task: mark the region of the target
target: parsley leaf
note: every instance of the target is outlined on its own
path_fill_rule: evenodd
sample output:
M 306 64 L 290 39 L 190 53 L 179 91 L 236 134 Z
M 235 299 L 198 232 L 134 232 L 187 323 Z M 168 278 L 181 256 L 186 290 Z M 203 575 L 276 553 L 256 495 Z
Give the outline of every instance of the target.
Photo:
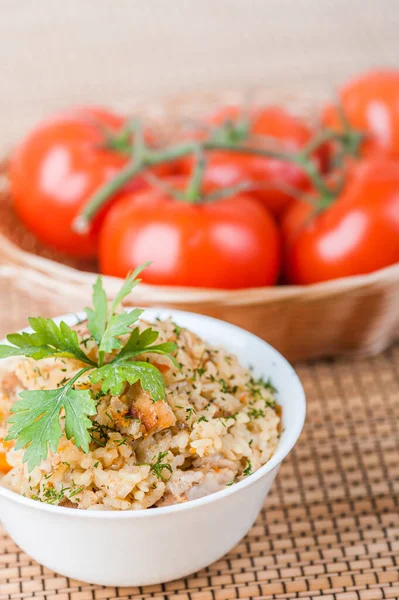
M 75 390 L 72 386 L 87 369 L 82 369 L 64 386 L 55 390 L 24 391 L 20 393 L 21 400 L 16 401 L 11 409 L 12 415 L 9 420 L 11 426 L 6 440 L 17 439 L 16 449 L 26 448 L 23 458 L 23 462 L 27 462 L 29 471 L 40 464 L 47 457 L 48 447 L 53 452 L 57 451 L 59 439 L 62 435 L 60 423 L 60 410 L 65 409 L 65 434 L 68 439 L 74 438 L 74 444 L 85 452 L 89 450 L 90 437 L 88 430 L 92 424 L 88 416 L 96 414 L 95 401 L 91 398 L 89 390 Z
M 120 336 L 131 333 L 130 326 L 135 323 L 144 311 L 141 309 L 136 308 L 132 310 L 133 311 L 114 314 L 110 317 L 99 347 L 99 352 L 110 352 L 114 349 L 118 349 L 123 347 L 123 342 L 116 336 Z
M 99 347 L 99 364 L 102 365 L 104 354 L 116 349 L 122 348 L 123 344 L 117 337 L 127 334 L 131 332 L 130 326 L 135 323 L 142 313 L 143 310 L 137 308 L 129 312 L 124 312 L 119 314 L 115 314 L 116 309 L 126 296 L 130 294 L 134 287 L 139 284 L 141 280 L 137 278 L 140 273 L 149 263 L 146 263 L 127 276 L 122 287 L 115 297 L 108 312 L 107 297 L 102 285 L 102 281 L 99 276 L 93 286 L 93 293 L 92 297 L 94 309 L 86 308 L 85 311 L 88 318 L 88 326 L 89 330 Z
M 138 328 L 134 329 L 129 339 L 119 356 L 123 356 L 124 357 L 131 352 L 134 352 L 150 345 L 157 340 L 158 336 L 158 332 L 153 329 L 149 327 L 141 333 Z
M 106 328 L 108 309 L 107 297 L 102 285 L 102 280 L 100 275 L 93 286 L 93 294 L 92 296 L 93 308 L 85 308 L 88 321 L 88 328 L 95 341 L 100 344 Z
M 137 279 L 138 275 L 142 272 L 143 269 L 150 265 L 150 261 L 140 266 L 135 269 L 132 273 L 127 276 L 123 285 L 119 292 L 117 293 L 113 302 L 111 306 L 111 314 L 114 313 L 118 305 L 122 302 L 125 297 L 131 293 L 132 289 L 140 283 L 142 279 Z
M 167 355 L 176 350 L 177 346 L 174 342 L 167 342 L 156 345 L 151 345 L 158 337 L 158 332 L 157 332 L 151 328 L 146 329 L 141 334 L 138 328 L 135 328 L 132 332 L 128 341 L 116 358 L 115 361 L 126 360 L 147 352 Z M 178 369 L 179 366 L 175 358 L 169 355 L 168 357 Z
M 13 346 L 3 345 L 0 346 L 0 358 L 4 358 L 12 356 L 27 356 L 38 360 L 50 356 L 76 358 L 81 361 L 94 366 L 95 365 L 86 355 L 80 347 L 78 337 L 76 331 L 72 330 L 65 322 L 61 322 L 59 326 L 51 319 L 39 317 L 37 318 L 29 318 L 29 323 L 34 333 L 29 333 L 25 332 L 7 335 L 7 339 Z
M 54 353 L 53 349 L 46 345 L 42 346 L 34 345 L 29 338 L 30 334 L 24 332 L 20 334 L 10 334 L 7 338 L 9 342 L 14 344 L 14 346 L 8 345 L 0 345 L 0 359 L 19 356 L 24 356 L 33 358 L 36 360 L 50 356 Z M 18 336 L 21 336 L 13 342 L 14 336 Z
M 126 382 L 132 384 L 140 380 L 141 385 L 143 389 L 149 392 L 154 402 L 165 398 L 165 385 L 163 377 L 160 371 L 150 363 L 139 361 L 134 362 L 110 363 L 95 370 L 90 374 L 90 378 L 93 383 L 97 383 L 102 380 L 102 391 L 106 393 L 109 392 L 114 395 L 120 394 Z

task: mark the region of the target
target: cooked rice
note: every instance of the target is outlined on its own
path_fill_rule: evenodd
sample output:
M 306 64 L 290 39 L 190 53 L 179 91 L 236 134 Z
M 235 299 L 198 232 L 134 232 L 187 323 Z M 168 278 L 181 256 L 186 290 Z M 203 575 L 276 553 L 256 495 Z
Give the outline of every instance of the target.
M 86 454 L 63 436 L 60 441 L 57 453 L 52 454 L 30 473 L 22 460 L 24 451 L 7 447 L 7 461 L 12 468 L 2 479 L 2 485 L 22 495 L 45 502 L 84 509 L 99 510 L 110 509 L 114 510 L 143 509 L 183 502 L 213 493 L 247 476 L 267 462 L 276 450 L 279 437 L 280 419 L 272 385 L 262 380 L 254 380 L 251 371 L 241 366 L 235 357 L 222 349 L 209 346 L 196 335 L 185 329 L 180 329 L 171 320 L 152 325 L 159 333 L 159 341 L 176 341 L 178 345 L 176 356 L 182 370 L 176 369 L 165 356 L 146 354 L 141 360 L 148 360 L 162 371 L 166 384 L 166 401 L 152 402 L 138 384 L 126 386 L 121 396 L 102 395 L 99 384 L 90 386 L 98 399 L 98 413 L 93 419 L 91 451 Z M 6 420 L 11 406 L 22 389 L 53 389 L 74 375 L 83 366 L 76 360 L 48 358 L 38 362 L 24 358 L 8 360 L 0 379 L 0 439 L 6 436 Z M 76 327 L 80 339 L 87 338 L 85 323 Z M 95 352 L 95 348 L 85 341 L 85 352 Z M 143 329 L 149 325 L 142 321 L 139 328 Z

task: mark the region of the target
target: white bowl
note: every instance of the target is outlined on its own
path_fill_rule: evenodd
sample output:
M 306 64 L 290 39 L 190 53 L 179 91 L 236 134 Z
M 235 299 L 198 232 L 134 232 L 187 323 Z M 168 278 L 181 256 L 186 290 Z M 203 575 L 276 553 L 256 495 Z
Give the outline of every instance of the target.
M 291 366 L 276 350 L 253 334 L 225 322 L 205 316 L 186 312 L 162 309 L 148 309 L 144 317 L 151 321 L 157 316 L 164 318 L 170 316 L 180 325 L 194 331 L 211 344 L 224 346 L 228 351 L 234 353 L 244 365 L 253 367 L 256 376 L 270 377 L 278 392 L 278 401 L 282 408 L 283 429 L 277 450 L 269 462 L 244 480 L 212 495 L 179 505 L 136 511 L 87 511 L 54 506 L 32 500 L 0 487 L 0 518 L 6 530 L 23 551 L 48 568 L 65 576 L 91 583 L 114 586 L 134 586 L 161 583 L 188 575 L 214 562 L 235 546 L 246 534 L 257 517 L 282 462 L 297 441 L 305 419 L 305 396 L 300 380 Z M 71 325 L 84 315 L 72 315 L 61 318 Z

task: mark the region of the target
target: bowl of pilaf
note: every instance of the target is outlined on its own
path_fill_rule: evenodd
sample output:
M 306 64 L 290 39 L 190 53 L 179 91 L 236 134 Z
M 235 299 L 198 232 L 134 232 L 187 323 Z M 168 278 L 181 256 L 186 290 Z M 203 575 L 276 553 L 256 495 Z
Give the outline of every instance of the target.
M 30 319 L 31 328 L 8 336 L 0 349 L 0 518 L 8 533 L 25 552 L 47 567 L 68 577 L 102 585 L 144 585 L 168 581 L 197 571 L 224 555 L 245 535 L 257 517 L 281 463 L 299 437 L 305 417 L 305 400 L 302 386 L 294 370 L 276 350 L 252 334 L 230 324 L 206 316 L 167 309 L 123 310 L 118 305 L 138 282 L 137 273 L 130 276 L 112 303 L 108 303 L 99 278 L 94 287 L 92 310 L 55 319 Z

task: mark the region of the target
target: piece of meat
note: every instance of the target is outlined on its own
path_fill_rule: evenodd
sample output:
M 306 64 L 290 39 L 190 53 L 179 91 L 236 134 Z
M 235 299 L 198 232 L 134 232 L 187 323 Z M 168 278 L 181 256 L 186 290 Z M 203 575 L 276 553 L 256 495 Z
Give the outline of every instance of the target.
M 130 415 L 134 418 L 139 419 L 142 423 L 145 430 L 145 435 L 152 434 L 168 428 L 176 424 L 176 420 L 175 415 L 169 406 L 165 401 L 161 400 L 153 402 L 149 393 L 143 390 L 137 383 L 128 387 L 127 394 L 131 401 L 130 410 Z
M 59 506 L 70 508 L 77 508 L 77 505 L 72 502 L 69 498 L 64 497 L 58 505 Z
M 12 396 L 12 397 L 16 396 L 17 390 L 23 388 L 22 382 L 20 380 L 14 372 L 6 372 L 1 379 L 0 388 L 7 396 Z
M 21 381 L 13 371 L 6 371 L 1 373 L 0 380 L 0 402 L 1 406 L 0 413 L 0 471 L 5 472 L 8 470 L 7 463 L 5 459 L 5 453 L 8 451 L 7 442 L 2 442 L 1 438 L 6 436 L 7 428 L 7 422 L 10 416 L 10 410 L 15 401 L 17 401 L 19 392 L 24 389 L 24 387 Z
M 239 468 L 236 464 L 226 460 L 230 465 L 221 467 L 208 465 L 201 469 L 197 469 L 185 471 L 174 471 L 167 483 L 165 492 L 163 496 L 156 504 L 157 507 L 172 505 L 203 497 L 212 494 L 225 488 L 228 483 L 233 482 Z
M 200 471 L 174 471 L 167 483 L 165 492 L 161 499 L 156 504 L 157 507 L 173 505 L 187 501 L 187 493 L 190 490 L 203 479 L 204 475 Z
M 225 458 L 219 454 L 213 454 L 208 456 L 194 460 L 193 465 L 196 468 L 200 469 L 203 473 L 207 473 L 211 470 L 220 470 L 226 468 L 236 472 L 238 471 L 238 466 L 235 462 Z
M 233 470 L 229 468 L 222 468 L 216 471 L 211 469 L 208 473 L 206 473 L 201 481 L 198 485 L 194 485 L 187 493 L 187 500 L 192 500 L 207 496 L 223 489 L 225 489 L 226 485 L 233 481 L 237 472 L 236 468 Z

